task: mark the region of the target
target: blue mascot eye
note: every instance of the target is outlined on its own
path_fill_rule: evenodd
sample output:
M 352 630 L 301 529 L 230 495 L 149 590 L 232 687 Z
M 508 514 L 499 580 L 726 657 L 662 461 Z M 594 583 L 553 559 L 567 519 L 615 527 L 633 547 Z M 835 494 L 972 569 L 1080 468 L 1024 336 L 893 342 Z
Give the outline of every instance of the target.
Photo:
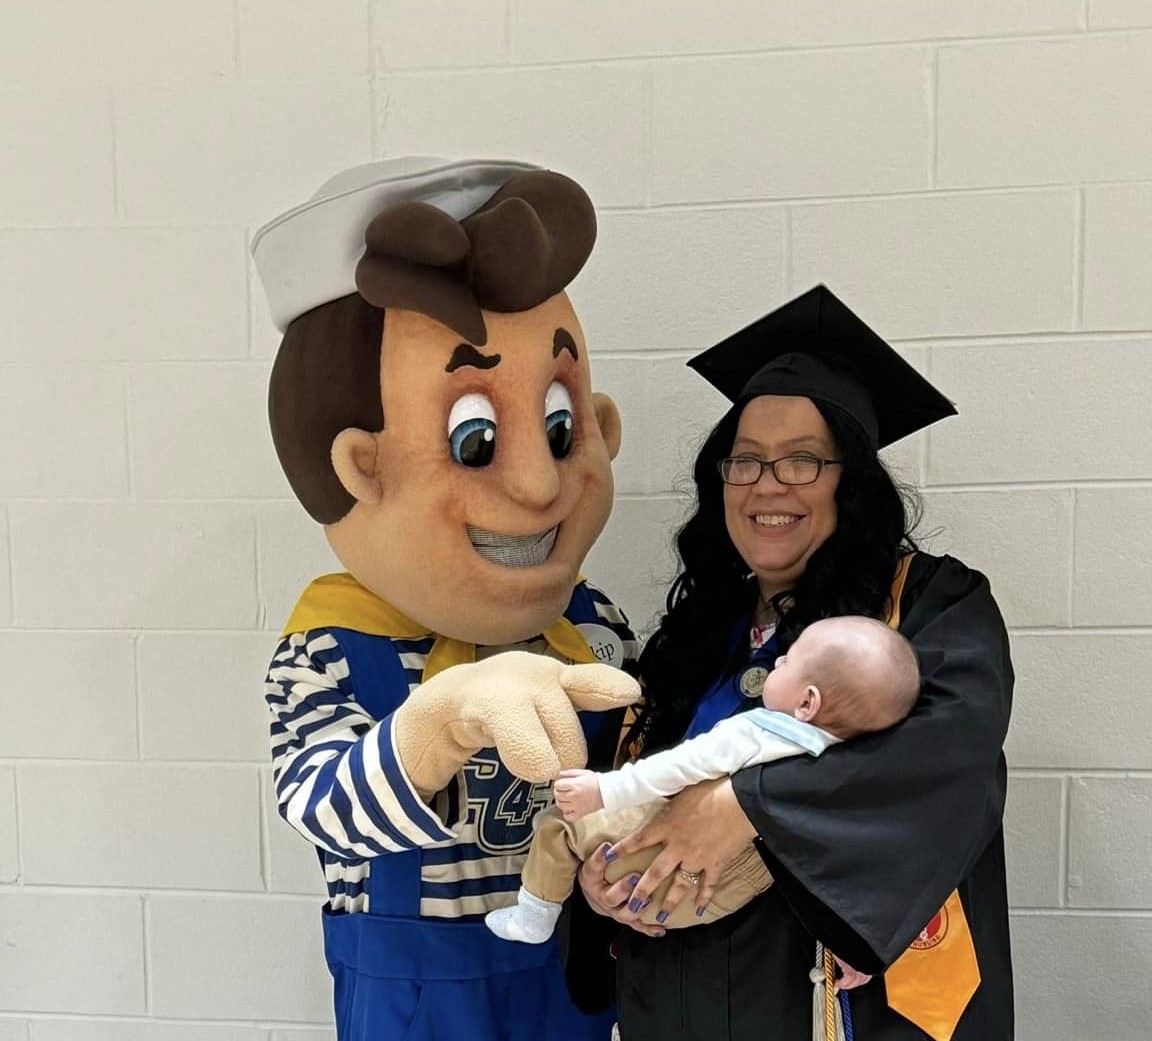
M 555 381 L 549 386 L 545 399 L 545 427 L 547 439 L 552 456 L 556 459 L 564 459 L 569 455 L 572 449 L 574 430 L 573 406 L 569 392 L 562 383 Z
M 450 433 L 451 454 L 454 460 L 468 467 L 478 468 L 488 465 L 493 459 L 496 443 L 496 424 L 490 420 L 479 418 L 474 418 L 459 424 Z
M 546 417 L 546 435 L 553 458 L 560 459 L 566 458 L 571 451 L 573 438 L 573 418 L 571 412 L 565 409 L 561 409 L 551 413 Z
M 454 461 L 470 468 L 481 468 L 492 462 L 496 447 L 496 416 L 491 401 L 479 392 L 462 395 L 453 405 L 448 416 L 448 436 L 451 455 Z

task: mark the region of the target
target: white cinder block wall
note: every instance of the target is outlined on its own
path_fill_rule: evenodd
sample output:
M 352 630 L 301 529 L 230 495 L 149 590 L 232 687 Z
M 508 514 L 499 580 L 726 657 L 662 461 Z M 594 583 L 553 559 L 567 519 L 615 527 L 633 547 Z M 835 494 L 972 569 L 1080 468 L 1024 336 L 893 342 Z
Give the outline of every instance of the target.
M 7 667 L 0 700 L 0 1041 L 322 1041 L 331 1037 L 318 924 L 319 884 L 309 852 L 271 813 L 260 678 L 277 629 L 304 580 L 332 564 L 320 535 L 290 498 L 265 434 L 263 393 L 276 339 L 245 257 L 250 231 L 344 166 L 395 153 L 511 155 L 547 163 L 582 180 L 602 210 L 601 243 L 573 292 L 595 352 L 595 382 L 619 399 L 626 424 L 616 514 L 587 568 L 646 624 L 669 574 L 668 534 L 682 507 L 674 492 L 693 441 L 720 413 L 720 399 L 683 368 L 685 357 L 817 281 L 827 281 L 956 400 L 962 416 L 893 451 L 894 466 L 925 491 L 931 547 L 955 551 L 990 574 L 1012 629 L 1019 675 L 1008 821 L 1021 1039 L 1146 1041 L 1152 1016 L 1147 984 L 1152 957 L 1152 353 L 1152 5 L 1145 0 L 719 0 L 706 6 L 681 0 L 199 0 L 45 0 L 5 6 L 0 45 L 0 650 Z

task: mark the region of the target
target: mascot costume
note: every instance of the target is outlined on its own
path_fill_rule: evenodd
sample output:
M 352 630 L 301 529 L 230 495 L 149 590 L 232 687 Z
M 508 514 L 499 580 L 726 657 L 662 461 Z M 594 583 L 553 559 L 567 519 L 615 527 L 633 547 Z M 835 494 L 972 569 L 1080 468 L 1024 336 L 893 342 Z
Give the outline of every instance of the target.
M 349 170 L 255 234 L 252 249 L 282 341 L 270 380 L 269 409 L 274 444 L 290 485 L 348 571 L 319 578 L 303 592 L 274 654 L 266 684 L 279 812 L 316 847 L 329 890 L 323 929 L 340 1041 L 606 1041 L 612 1017 L 584 1015 L 571 1004 L 556 943 L 528 946 L 499 940 L 483 924 L 484 913 L 514 903 L 536 813 L 552 803 L 551 782 L 563 768 L 611 762 L 624 706 L 638 699 L 638 685 L 620 669 L 636 652 L 622 612 L 578 573 L 612 506 L 611 462 L 620 445 L 620 421 L 613 401 L 591 391 L 587 345 L 565 290 L 595 243 L 595 215 L 585 192 L 568 178 L 521 163 L 416 159 L 386 160 Z

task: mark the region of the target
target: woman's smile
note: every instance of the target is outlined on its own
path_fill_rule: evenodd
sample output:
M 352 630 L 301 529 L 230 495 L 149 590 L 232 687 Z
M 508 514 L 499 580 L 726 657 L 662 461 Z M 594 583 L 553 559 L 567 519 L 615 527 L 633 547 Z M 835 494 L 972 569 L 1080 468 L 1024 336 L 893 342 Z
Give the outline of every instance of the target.
M 800 515 L 789 513 L 759 513 L 753 515 L 752 519 L 757 526 L 773 529 L 779 529 L 790 528 L 804 518 Z
M 834 532 L 838 518 L 835 497 L 840 475 L 840 467 L 826 467 L 811 484 L 790 485 L 779 482 L 771 468 L 765 468 L 755 484 L 723 486 L 726 524 L 733 545 L 768 595 L 790 587 L 803 571 L 809 557 Z M 824 458 L 837 458 L 837 447 L 821 414 L 808 398 L 793 396 L 762 396 L 749 402 L 742 413 L 731 452 L 763 460 L 779 459 L 798 451 Z

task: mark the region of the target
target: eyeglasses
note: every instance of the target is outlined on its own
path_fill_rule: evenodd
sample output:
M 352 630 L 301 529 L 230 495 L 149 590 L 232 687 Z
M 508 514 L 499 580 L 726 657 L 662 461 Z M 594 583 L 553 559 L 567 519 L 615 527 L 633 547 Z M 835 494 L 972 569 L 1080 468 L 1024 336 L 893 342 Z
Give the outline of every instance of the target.
M 807 454 L 795 454 L 773 460 L 763 460 L 753 456 L 743 455 L 723 458 L 718 461 L 718 470 L 724 483 L 736 486 L 755 485 L 761 478 L 765 469 L 770 469 L 776 481 L 782 484 L 795 486 L 813 484 L 818 478 L 826 465 L 840 465 L 842 461 L 822 458 Z

